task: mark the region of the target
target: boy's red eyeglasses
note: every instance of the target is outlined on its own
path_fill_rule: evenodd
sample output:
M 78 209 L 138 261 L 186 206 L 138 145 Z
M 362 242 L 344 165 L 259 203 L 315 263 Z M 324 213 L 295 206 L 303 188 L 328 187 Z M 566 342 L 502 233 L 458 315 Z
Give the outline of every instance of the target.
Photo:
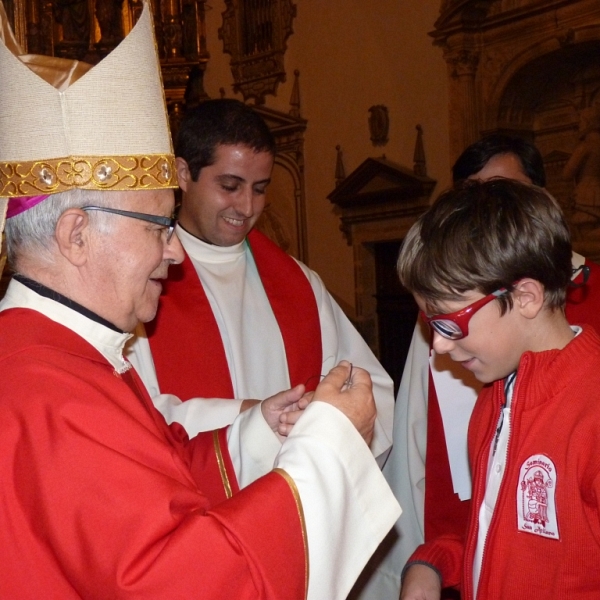
M 492 301 L 508 292 L 507 288 L 501 288 L 495 291 L 465 307 L 455 312 L 446 314 L 440 314 L 429 317 L 422 311 L 420 311 L 421 318 L 431 327 L 444 338 L 454 340 L 462 339 L 468 335 L 468 325 L 471 318 L 477 311 Z

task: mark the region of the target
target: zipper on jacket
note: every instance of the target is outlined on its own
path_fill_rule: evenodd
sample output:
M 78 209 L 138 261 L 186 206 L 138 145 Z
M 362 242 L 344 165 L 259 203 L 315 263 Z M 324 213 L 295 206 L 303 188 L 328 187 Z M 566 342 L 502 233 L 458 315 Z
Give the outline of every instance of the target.
M 464 596 L 463 600 L 472 600 L 474 596 L 473 575 L 473 565 L 479 529 L 479 514 L 485 498 L 485 491 L 487 487 L 487 469 L 490 462 L 491 452 L 496 450 L 497 439 L 494 440 L 494 448 L 492 448 L 493 436 L 499 434 L 498 424 L 503 416 L 503 411 L 507 403 L 506 393 L 503 387 L 502 393 L 504 402 L 500 402 L 498 418 L 492 432 L 488 431 L 482 448 L 487 448 L 483 463 L 480 455 L 477 470 L 480 476 L 476 495 L 472 494 L 472 498 L 481 498 L 473 515 L 474 521 L 471 527 L 477 535 L 471 536 L 463 556 L 469 561 L 468 575 L 463 583 Z M 476 599 L 479 595 L 482 580 L 485 573 L 485 556 L 488 543 L 498 519 L 496 507 L 500 506 L 507 484 L 508 459 L 510 452 L 510 442 L 514 424 L 516 404 L 521 381 L 524 379 L 523 372 L 526 368 L 528 360 L 526 356 L 519 365 L 518 371 L 522 376 L 515 381 L 510 406 L 511 411 L 507 424 L 508 428 L 506 449 L 504 459 L 504 471 L 490 522 L 484 543 Z M 473 533 L 469 530 L 468 534 Z

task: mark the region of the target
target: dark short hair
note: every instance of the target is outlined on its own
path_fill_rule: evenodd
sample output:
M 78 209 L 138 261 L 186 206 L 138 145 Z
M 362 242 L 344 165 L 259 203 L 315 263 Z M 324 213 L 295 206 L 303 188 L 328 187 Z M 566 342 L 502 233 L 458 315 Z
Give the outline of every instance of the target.
M 258 152 L 268 152 L 274 155 L 276 151 L 275 139 L 264 120 L 255 111 L 252 107 L 234 99 L 216 99 L 202 102 L 197 106 L 187 110 L 180 124 L 175 145 L 175 155 L 184 159 L 187 163 L 192 179 L 196 181 L 201 169 L 214 163 L 216 147 L 222 145 L 244 145 Z
M 410 230 L 403 243 L 398 261 L 398 272 L 402 283 L 408 290 L 421 296 L 432 309 L 437 308 L 439 302 L 458 300 L 465 292 L 474 291 L 488 294 L 503 287 L 512 290 L 515 282 L 528 276 L 544 285 L 546 306 L 552 309 L 564 307 L 567 287 L 572 276 L 571 249 L 569 230 L 558 203 L 542 188 L 507 179 L 498 178 L 485 181 L 462 181 L 442 194 Z M 512 296 L 506 295 L 498 298 L 504 313 L 512 304 Z
M 537 147 L 525 139 L 520 137 L 501 134 L 491 134 L 472 144 L 463 151 L 452 168 L 453 181 L 456 182 L 468 178 L 483 169 L 487 162 L 496 155 L 511 154 L 515 155 L 520 161 L 523 171 L 536 186 L 545 187 L 546 183 L 546 175 L 542 156 Z

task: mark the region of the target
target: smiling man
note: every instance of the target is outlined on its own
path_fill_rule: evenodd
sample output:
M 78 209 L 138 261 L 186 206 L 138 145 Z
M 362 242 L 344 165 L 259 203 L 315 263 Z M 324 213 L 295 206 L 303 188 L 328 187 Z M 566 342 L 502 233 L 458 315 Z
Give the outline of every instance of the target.
M 254 228 L 265 206 L 265 195 L 275 160 L 275 141 L 265 122 L 251 107 L 232 99 L 209 100 L 188 111 L 181 123 L 175 148 L 178 179 L 183 194 L 177 231 L 186 253 L 184 262 L 171 270 L 156 321 L 146 326 L 147 337 L 141 328 L 131 356 L 157 406 L 169 421 L 180 421 L 190 434 L 231 423 L 238 413 L 259 400 L 300 384 L 313 391 L 322 375 L 342 358 L 370 371 L 378 413 L 371 451 L 383 459 L 390 446 L 393 411 L 393 382 L 326 289 L 318 275 L 291 257 Z M 179 402 L 202 397 L 202 402 Z

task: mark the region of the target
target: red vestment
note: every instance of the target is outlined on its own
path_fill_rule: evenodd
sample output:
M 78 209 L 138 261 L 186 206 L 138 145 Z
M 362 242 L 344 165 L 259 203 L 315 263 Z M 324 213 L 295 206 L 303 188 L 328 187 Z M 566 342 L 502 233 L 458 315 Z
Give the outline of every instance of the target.
M 156 318 L 145 326 L 161 391 L 175 395 L 184 401 L 194 397 L 211 398 L 235 398 L 225 351 L 218 326 L 205 292 L 190 258 L 186 255 L 183 264 L 171 266 Z M 309 281 L 296 262 L 260 232 L 252 230 L 247 238 L 263 285 L 282 335 L 292 388 L 302 382 L 309 390 L 314 390 L 319 381 L 323 359 L 321 333 L 317 304 Z
M 135 371 L 122 376 L 82 337 L 33 310 L 14 308 L 0 312 L 0 438 L 3 442 L 0 463 L 0 532 L 0 598 L 112 599 L 219 598 L 289 600 L 306 597 L 307 564 L 303 525 L 293 483 L 274 471 L 238 492 L 223 432 L 201 434 L 189 442 L 181 427 L 170 428 L 155 409 Z

